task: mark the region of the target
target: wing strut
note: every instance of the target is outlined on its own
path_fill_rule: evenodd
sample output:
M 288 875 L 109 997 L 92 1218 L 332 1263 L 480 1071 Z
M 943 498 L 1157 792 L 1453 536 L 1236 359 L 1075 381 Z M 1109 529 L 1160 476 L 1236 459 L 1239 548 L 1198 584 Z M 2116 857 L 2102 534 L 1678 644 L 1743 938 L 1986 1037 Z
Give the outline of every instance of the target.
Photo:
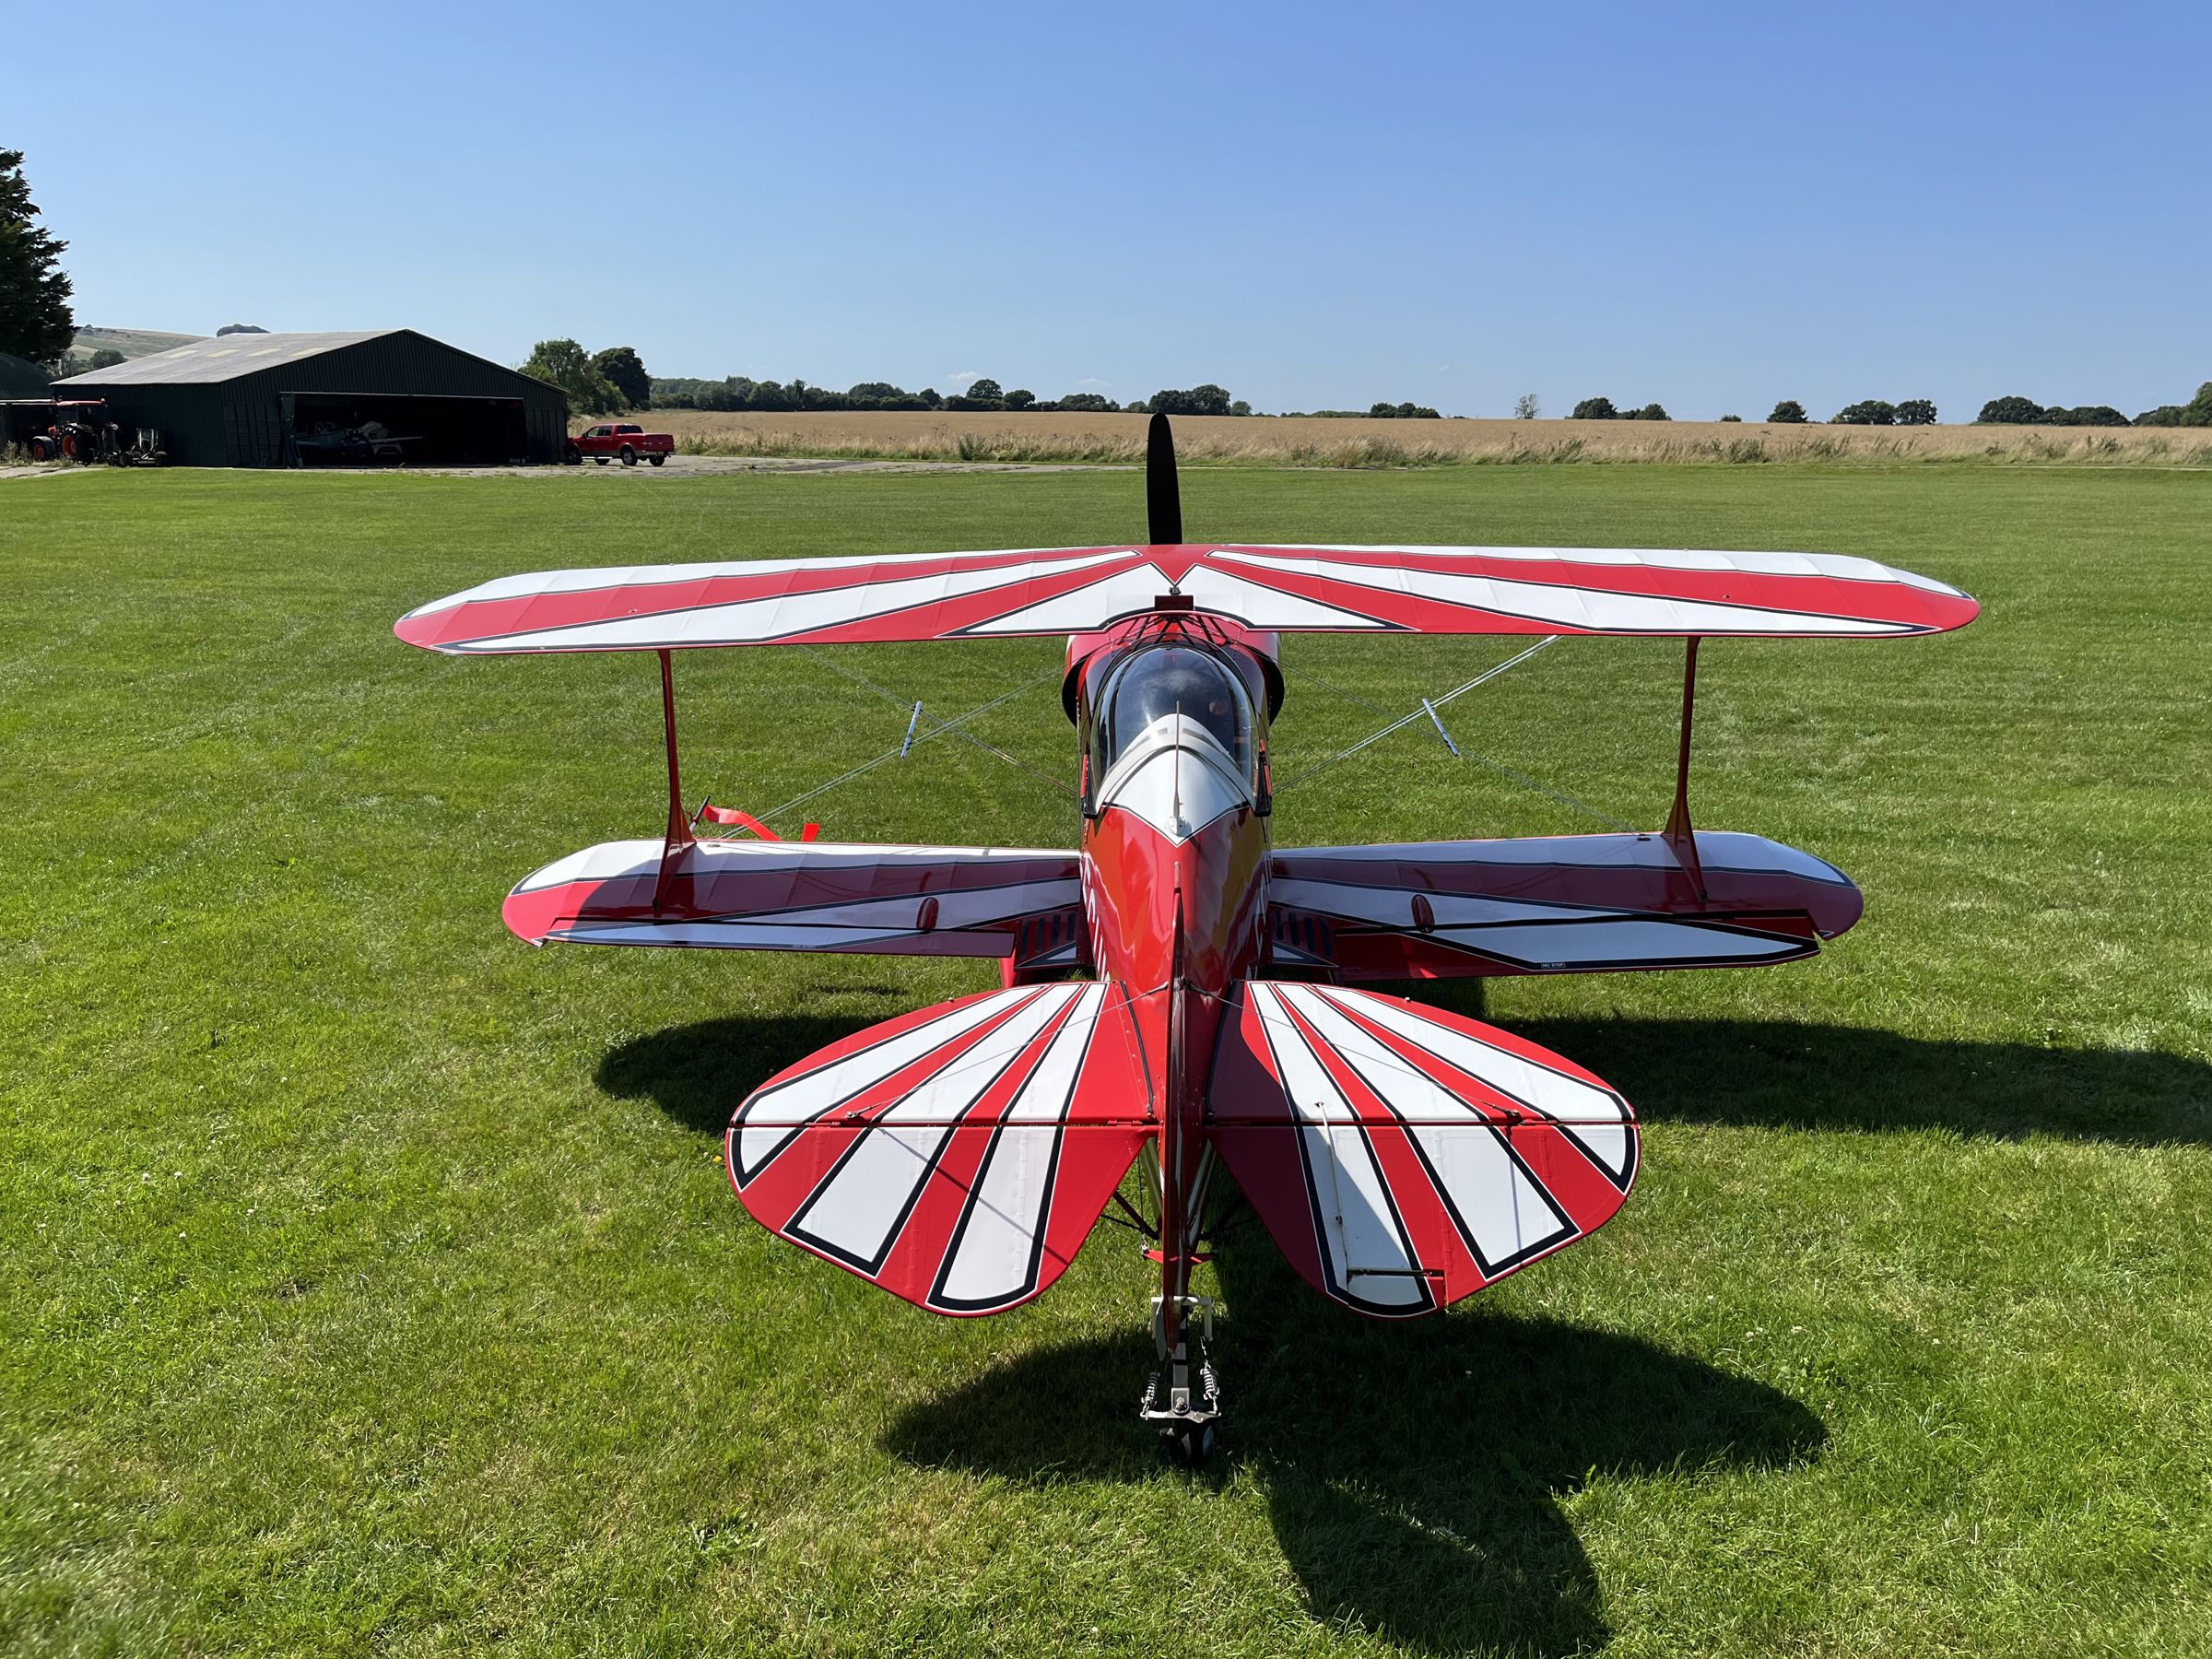
M 1696 678 L 1700 637 L 1692 635 L 1687 641 L 1677 785 L 1673 806 L 1662 833 L 1677 861 L 1693 882 L 1700 903 L 1707 901 L 1708 894 L 1697 850 L 1688 801 L 1688 786 L 1691 754 Z
M 657 915 L 663 912 L 667 888 L 684 851 L 693 842 L 689 818 L 684 809 L 680 779 L 670 650 L 658 650 L 668 784 L 668 815 L 664 851 L 654 888 L 653 912 Z

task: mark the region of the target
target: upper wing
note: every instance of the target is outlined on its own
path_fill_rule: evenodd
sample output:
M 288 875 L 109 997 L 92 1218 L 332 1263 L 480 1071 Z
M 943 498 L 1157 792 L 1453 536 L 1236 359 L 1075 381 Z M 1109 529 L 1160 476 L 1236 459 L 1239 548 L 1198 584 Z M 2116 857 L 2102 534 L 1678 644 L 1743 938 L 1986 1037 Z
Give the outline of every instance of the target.
M 1856 557 L 1788 552 L 1446 547 L 1269 547 L 1204 544 L 775 559 L 551 571 L 498 579 L 409 612 L 394 627 L 401 641 L 450 653 L 590 651 L 801 642 L 821 644 L 1064 634 L 1103 629 L 1177 593 L 1198 608 L 1263 630 L 1744 637 L 1888 637 L 1940 631 L 1971 622 L 1979 606 L 1957 588 Z
M 732 841 L 699 842 L 681 848 L 663 881 L 664 841 L 609 842 L 571 854 L 524 879 L 504 902 L 504 921 L 524 941 L 1012 958 L 1022 967 L 1081 967 L 1088 961 L 1082 915 L 1078 854 L 1070 852 L 843 843 Z
M 1863 904 L 1857 888 L 1841 872 L 1807 853 L 1755 835 L 1700 830 L 1694 837 L 1704 882 L 1701 891 L 1663 835 L 1632 833 L 1284 850 L 1271 855 L 1268 893 L 1271 960 L 1284 971 L 1321 970 L 1346 981 L 1767 964 L 1805 958 L 1856 923 Z
M 771 1078 L 738 1109 L 726 1137 L 727 1171 L 747 1208 L 773 1232 L 912 1302 L 943 1314 L 973 1315 L 1001 1312 L 1041 1294 L 1071 1263 L 1155 1122 L 1122 991 L 1096 982 L 987 993 L 906 1015 L 859 1032 Z
M 1621 1207 L 1638 1168 L 1638 1130 L 1628 1104 L 1594 1076 L 1535 1044 L 1478 1022 L 1394 998 L 1334 988 L 1245 982 L 1223 1030 L 1208 1096 L 1208 1134 L 1250 1203 L 1293 1266 L 1324 1295 L 1365 1313 L 1395 1317 L 1431 1312 L 1594 1230 Z

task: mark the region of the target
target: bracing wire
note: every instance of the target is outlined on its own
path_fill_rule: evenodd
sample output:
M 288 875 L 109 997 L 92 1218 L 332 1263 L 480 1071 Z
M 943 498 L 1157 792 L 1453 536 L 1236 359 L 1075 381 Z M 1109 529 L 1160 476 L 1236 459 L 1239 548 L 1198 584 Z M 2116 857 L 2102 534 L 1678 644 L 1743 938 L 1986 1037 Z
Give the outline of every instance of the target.
M 1423 700 L 1423 706 L 1394 721 L 1358 744 L 1298 772 L 1276 787 L 1279 792 L 1359 754 L 1393 733 L 1425 717 L 1435 723 L 1441 735 L 1444 731 L 1434 711 L 1458 697 L 1535 656 L 1562 636 L 1550 636 L 1442 696 Z M 1634 827 L 1590 804 L 1460 744 L 1453 744 L 1448 735 L 1445 739 L 1457 758 L 1473 760 L 1513 782 L 1615 829 L 1633 832 Z M 1379 706 L 1306 670 L 1296 676 L 1375 712 L 1384 712 Z
M 949 734 L 1027 773 L 1070 798 L 1077 798 L 1077 792 L 1069 788 L 1064 781 L 1044 772 L 995 746 L 959 727 L 1044 682 L 1060 678 L 1064 671 L 1056 666 L 1044 671 L 983 704 L 949 721 L 933 715 L 918 701 L 912 705 L 922 724 L 930 729 L 922 735 Z M 862 686 L 902 709 L 910 706 L 907 699 L 808 646 L 799 648 L 835 672 Z
M 1530 659 L 1558 641 L 1561 636 L 1547 636 L 1507 660 L 1489 668 L 1447 693 L 1433 699 L 1338 753 L 1304 769 L 1277 785 L 1278 793 L 1356 756 L 1407 724 L 1433 718 L 1433 710 L 1441 707 Z
M 919 713 L 911 715 L 906 738 L 902 743 L 759 815 L 766 820 L 786 814 L 891 760 L 900 759 L 921 743 L 943 735 L 959 736 L 1065 795 L 1076 795 L 1064 782 L 1044 773 L 963 729 L 971 722 L 1046 681 L 1058 678 L 1062 671 L 1055 666 L 958 716 L 944 720 L 913 704 Z M 902 707 L 908 707 L 908 700 L 809 647 L 798 648 L 841 675 Z M 915 731 L 917 720 L 923 729 Z

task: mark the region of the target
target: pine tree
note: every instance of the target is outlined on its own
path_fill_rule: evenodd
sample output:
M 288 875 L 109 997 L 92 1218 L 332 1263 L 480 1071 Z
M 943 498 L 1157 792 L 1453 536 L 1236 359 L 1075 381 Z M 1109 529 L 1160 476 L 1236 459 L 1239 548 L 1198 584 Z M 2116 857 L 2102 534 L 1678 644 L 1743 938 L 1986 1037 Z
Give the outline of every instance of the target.
M 57 364 L 70 347 L 76 328 L 69 301 L 72 284 L 59 266 L 59 257 L 67 245 L 35 222 L 41 211 L 31 200 L 22 169 L 23 152 L 0 148 L 0 350 L 44 365 Z

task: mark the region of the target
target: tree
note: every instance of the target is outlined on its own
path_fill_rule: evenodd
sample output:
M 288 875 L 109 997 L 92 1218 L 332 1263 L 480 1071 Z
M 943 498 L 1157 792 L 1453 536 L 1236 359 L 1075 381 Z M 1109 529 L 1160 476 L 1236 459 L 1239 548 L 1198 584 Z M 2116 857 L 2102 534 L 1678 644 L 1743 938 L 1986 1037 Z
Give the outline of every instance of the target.
M 2044 411 L 2043 424 L 2057 426 L 2120 427 L 2131 424 L 2119 410 L 2109 406 L 2085 406 L 2073 408 L 2053 406 Z
M 652 394 L 652 379 L 634 347 L 624 346 L 604 349 L 592 356 L 591 366 L 620 394 L 628 409 L 641 409 L 650 406 Z
M 237 334 L 265 334 L 270 331 L 261 326 L 244 324 L 230 324 L 218 328 L 216 332 L 218 338 Z
M 2212 381 L 2201 384 L 2189 405 L 2184 407 L 2180 424 L 2183 426 L 2197 427 L 2212 427 Z
M 1648 421 L 1671 421 L 1671 417 L 1661 405 L 1654 401 L 1648 404 L 1635 413 L 1633 418 Z
M 1937 419 L 1936 406 L 1929 399 L 1910 399 L 1900 402 L 1896 408 L 1896 423 L 1900 425 L 1917 426 L 1936 424 Z
M 1784 400 L 1777 403 L 1767 418 L 1770 423 L 1791 424 L 1806 424 L 1808 418 L 1803 404 L 1795 400 Z
M 1741 423 L 1743 418 L 1740 415 L 1731 414 L 1724 414 L 1719 418 L 1721 423 Z
M 566 393 L 573 411 L 597 417 L 616 412 L 623 406 L 621 393 L 596 369 L 578 342 L 564 337 L 538 342 L 520 371 L 550 383 Z
M 2183 406 L 2167 405 L 2138 414 L 2133 424 L 2139 427 L 2181 427 L 2187 411 Z
M 1057 401 L 1057 409 L 1069 412 L 1112 412 L 1118 406 L 1101 394 L 1091 393 L 1078 393 L 1064 396 Z
M 1249 401 L 1239 399 L 1230 403 L 1229 414 L 1233 417 L 1249 417 L 1253 413 Z
M 22 170 L 23 151 L 0 148 L 0 351 L 43 365 L 58 363 L 72 345 L 76 327 L 70 302 L 71 282 L 58 262 L 67 244 L 34 222 L 41 212 L 32 201 Z
M 1609 399 L 1602 396 L 1582 400 L 1574 406 L 1571 418 L 1581 420 L 1587 419 L 1613 419 L 1618 418 L 1618 412 Z
M 88 371 L 118 366 L 127 359 L 121 351 L 112 348 L 100 348 L 92 353 L 86 366 Z
M 1228 390 L 1209 382 L 1182 391 L 1164 389 L 1155 394 L 1149 404 L 1149 412 L 1171 415 L 1202 416 L 1226 416 L 1231 413 L 1232 399 Z
M 1006 394 L 1006 402 L 1009 409 L 1019 410 L 1029 409 L 1038 402 L 1033 392 L 1027 389 L 1017 389 Z
M 1004 410 L 1007 406 L 1005 393 L 995 379 L 979 378 L 971 382 L 963 392 L 944 400 L 944 406 L 948 409 L 971 411 L 982 410 Z
M 1993 399 L 1984 405 L 1976 418 L 1976 424 L 2041 424 L 2046 413 L 2041 406 L 2023 396 L 2008 395 Z
M 1532 392 L 1522 394 L 1515 400 L 1512 409 L 1512 418 L 1519 420 L 1533 420 L 1540 416 L 1540 405 L 1537 394 Z
M 1896 406 L 1883 400 L 1864 400 L 1841 409 L 1831 419 L 1831 424 L 1886 426 L 1897 425 L 1898 410 Z

